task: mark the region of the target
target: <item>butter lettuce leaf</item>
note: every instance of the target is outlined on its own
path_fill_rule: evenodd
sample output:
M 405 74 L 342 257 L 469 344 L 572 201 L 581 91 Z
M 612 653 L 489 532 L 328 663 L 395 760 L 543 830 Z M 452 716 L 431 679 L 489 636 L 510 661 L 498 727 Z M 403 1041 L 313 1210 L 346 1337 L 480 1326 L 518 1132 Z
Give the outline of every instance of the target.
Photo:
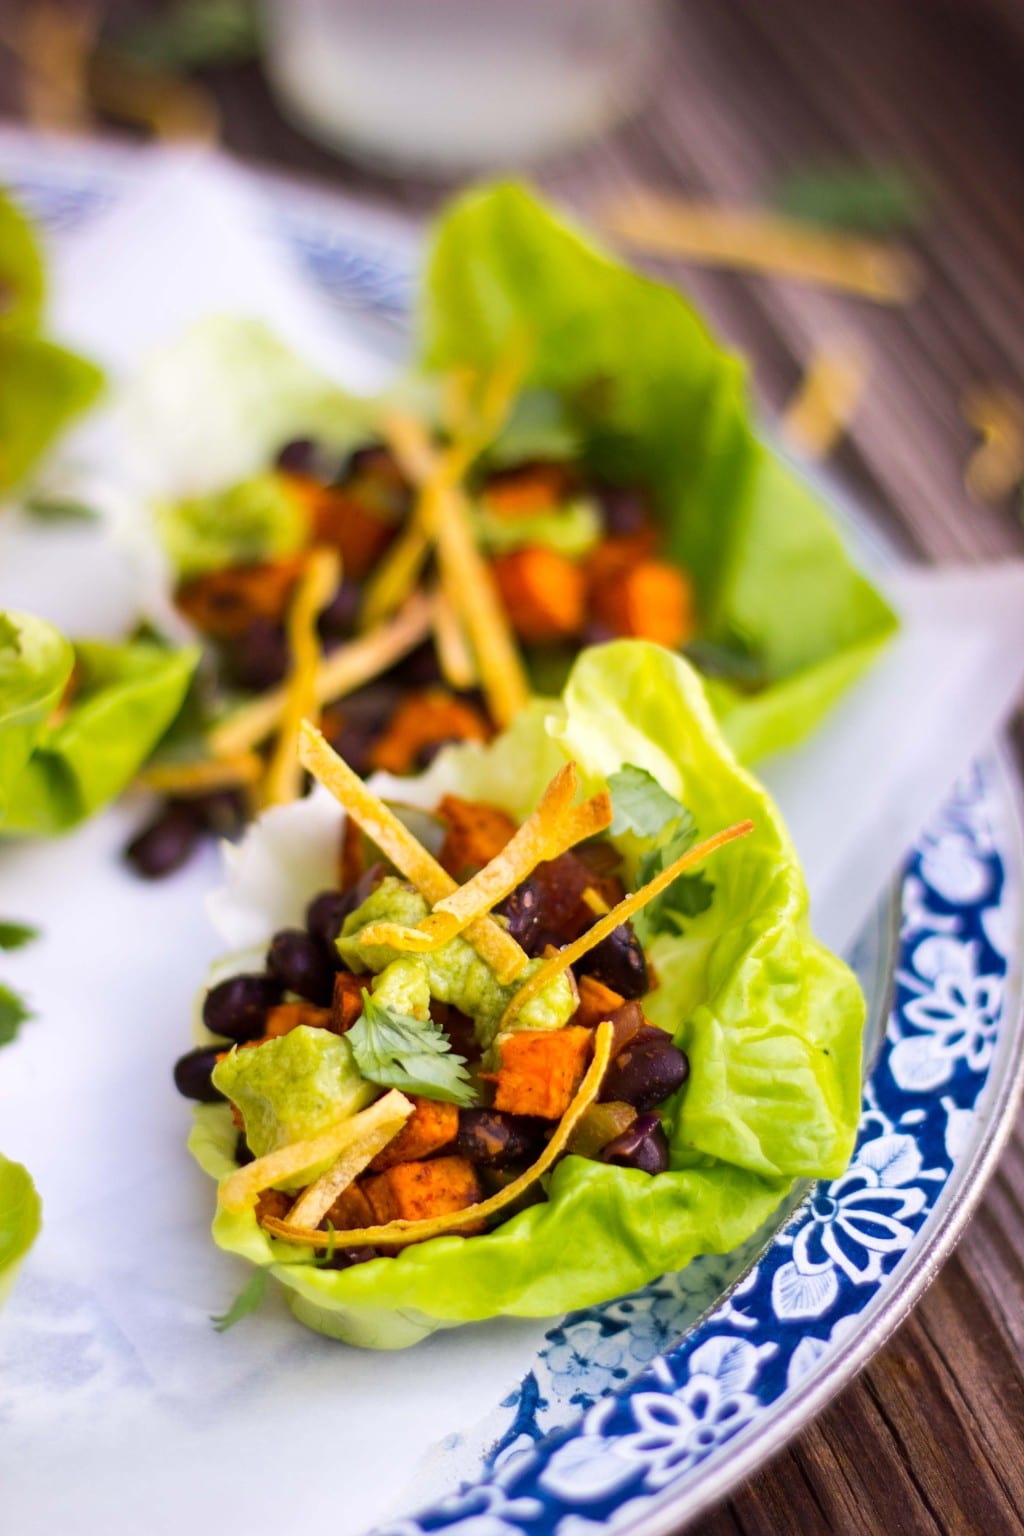
M 30 615 L 10 612 L 0 618 L 0 834 L 55 834 L 79 823 L 124 790 L 165 733 L 182 704 L 199 655 L 194 649 L 172 650 L 150 642 L 81 642 L 74 646 L 51 625 Z M 75 682 L 68 707 L 57 709 L 73 671 Z
M 46 286 L 42 253 L 34 230 L 29 220 L 9 197 L 0 191 L 0 332 L 36 331 L 42 319 Z
M 663 1111 L 671 1152 L 671 1170 L 656 1177 L 572 1156 L 561 1160 L 548 1181 L 547 1201 L 522 1211 L 492 1232 L 468 1239 L 448 1235 L 342 1271 L 326 1270 L 260 1231 L 252 1215 L 217 1214 L 213 1233 L 222 1247 L 267 1267 L 285 1285 L 295 1314 L 315 1329 L 360 1345 L 401 1348 L 439 1328 L 500 1315 L 547 1317 L 626 1293 L 704 1253 L 728 1251 L 756 1230 L 798 1179 L 838 1176 L 851 1156 L 858 1113 L 864 1002 L 851 971 L 811 935 L 805 882 L 785 827 L 770 797 L 735 760 L 710 710 L 697 674 L 680 658 L 643 642 L 619 642 L 587 651 L 576 663 L 561 702 L 529 707 L 510 731 L 488 746 L 454 746 L 439 756 L 422 786 L 424 800 L 448 791 L 497 803 L 518 819 L 527 816 L 550 774 L 571 756 L 590 792 L 629 765 L 649 773 L 667 795 L 688 809 L 701 836 L 748 817 L 755 832 L 715 855 L 713 900 L 686 922 L 686 933 L 661 932 L 650 948 L 660 986 L 644 1000 L 645 1011 L 688 1052 L 690 1079 Z M 205 1167 L 220 1178 L 230 1169 L 230 1124 L 216 1106 L 200 1109 L 192 1146 Z M 640 855 L 633 832 L 616 839 L 633 875 Z
M 727 735 L 745 760 L 794 744 L 816 724 L 837 696 L 869 665 L 897 625 L 889 605 L 848 558 L 824 503 L 784 460 L 758 439 L 744 366 L 718 342 L 683 295 L 626 269 L 595 248 L 519 185 L 507 184 L 472 191 L 453 202 L 435 229 L 422 303 L 422 351 L 428 367 L 490 366 L 524 335 L 534 345 L 527 385 L 557 396 L 586 461 L 613 480 L 638 480 L 653 488 L 668 550 L 694 577 L 703 637 L 725 648 L 738 643 L 758 659 L 768 686 L 748 694 L 720 685 L 711 696 Z
M 41 1223 L 41 1202 L 31 1178 L 25 1167 L 0 1155 L 0 1302 L 5 1300 L 13 1284 L 17 1269 L 37 1236 Z

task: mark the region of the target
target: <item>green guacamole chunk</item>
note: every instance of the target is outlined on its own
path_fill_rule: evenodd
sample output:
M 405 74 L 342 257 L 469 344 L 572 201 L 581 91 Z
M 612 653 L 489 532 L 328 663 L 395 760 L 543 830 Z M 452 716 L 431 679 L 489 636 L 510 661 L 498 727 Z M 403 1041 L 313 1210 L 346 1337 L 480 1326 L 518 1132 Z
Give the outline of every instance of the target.
M 361 1079 L 348 1041 L 323 1029 L 302 1025 L 253 1049 L 234 1050 L 216 1066 L 212 1075 L 214 1085 L 236 1105 L 243 1116 L 247 1143 L 257 1157 L 279 1148 L 317 1135 L 368 1105 L 381 1090 Z
M 418 892 L 395 877 L 387 877 L 346 920 L 336 945 L 342 958 L 352 971 L 375 971 L 374 995 L 409 1013 L 422 1009 L 424 979 L 427 998 L 450 1004 L 473 1020 L 478 1040 L 485 1049 L 493 1043 L 503 1011 L 525 980 L 543 963 L 533 960 L 516 982 L 502 986 L 491 969 L 461 935 L 430 954 L 411 957 L 387 946 L 361 944 L 359 934 L 370 923 L 387 922 L 413 927 L 428 914 L 428 904 Z M 576 1008 L 571 982 L 561 974 L 526 1004 L 516 1018 L 514 1029 L 555 1030 L 566 1024 Z

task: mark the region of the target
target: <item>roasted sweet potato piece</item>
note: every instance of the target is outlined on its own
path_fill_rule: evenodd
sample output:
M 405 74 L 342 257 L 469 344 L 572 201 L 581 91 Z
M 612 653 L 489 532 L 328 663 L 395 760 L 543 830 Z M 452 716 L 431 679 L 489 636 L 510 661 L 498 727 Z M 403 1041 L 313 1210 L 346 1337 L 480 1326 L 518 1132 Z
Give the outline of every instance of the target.
M 396 1220 L 418 1220 L 461 1210 L 481 1200 L 480 1186 L 473 1166 L 464 1157 L 449 1155 L 426 1161 L 404 1162 L 367 1179 L 363 1186 L 377 1222 L 383 1224 Z
M 370 1163 L 370 1168 L 374 1173 L 384 1171 L 399 1164 L 426 1159 L 451 1144 L 458 1133 L 459 1119 L 457 1105 L 410 1095 L 414 1107 L 413 1112 L 396 1136 Z
M 267 1217 L 272 1217 L 279 1220 L 285 1220 L 296 1195 L 273 1189 L 267 1189 L 260 1192 L 257 1198 L 255 1212 L 257 1221 L 261 1222 Z
M 340 971 L 335 974 L 329 1026 L 335 1034 L 343 1034 L 355 1023 L 362 1011 L 362 991 L 368 987 L 369 978 L 365 976 L 358 976 L 346 971 Z
M 513 629 L 525 641 L 538 643 L 551 642 L 578 634 L 584 624 L 586 583 L 582 567 L 555 551 L 540 545 L 529 545 L 496 557 L 492 566 L 500 597 Z
M 203 633 L 213 638 L 226 640 L 241 636 L 256 619 L 280 620 L 302 569 L 302 558 L 290 557 L 270 562 L 240 565 L 208 572 L 184 583 L 177 589 L 175 600 L 179 609 Z
M 423 754 L 429 749 L 452 741 L 487 740 L 490 733 L 483 715 L 471 705 L 440 688 L 407 696 L 397 707 L 387 727 L 370 751 L 371 767 L 400 775 L 412 773 L 424 765 Z
M 608 537 L 595 546 L 585 558 L 584 567 L 588 588 L 592 589 L 638 564 L 654 557 L 656 546 L 656 536 L 652 526 L 627 535 Z
M 374 1224 L 374 1215 L 361 1183 L 353 1183 L 339 1195 L 327 1212 L 324 1221 L 331 1223 L 336 1231 L 350 1230 L 366 1227 Z
M 276 1005 L 268 1011 L 262 1039 L 267 1040 L 281 1037 L 300 1025 L 312 1027 L 327 1028 L 331 1025 L 331 1011 L 305 1002 L 287 1002 Z
M 695 634 L 696 620 L 693 589 L 689 577 L 675 566 L 654 560 L 643 560 L 627 568 L 615 569 L 590 585 L 590 608 L 593 619 L 617 635 L 639 637 L 676 649 L 687 643 Z
M 508 1036 L 501 1044 L 501 1067 L 495 1078 L 494 1109 L 507 1113 L 536 1116 L 550 1120 L 561 1120 L 584 1075 L 593 1037 L 589 1029 L 574 1024 L 555 1031 L 519 1031 Z
M 502 810 L 485 802 L 467 800 L 455 795 L 444 795 L 437 811 L 448 827 L 439 854 L 439 861 L 445 870 L 460 882 L 482 868 L 501 852 L 516 831 L 516 823 Z
M 481 499 L 489 511 L 499 516 L 512 519 L 546 512 L 563 504 L 572 492 L 574 476 L 571 466 L 555 462 L 535 461 L 498 472 L 490 478 L 481 493 Z
M 330 545 L 340 551 L 345 576 L 358 580 L 375 564 L 395 535 L 397 527 L 395 520 L 382 515 L 367 504 L 366 500 L 347 487 L 325 486 L 314 480 L 299 476 L 289 476 L 289 482 L 303 505 L 310 524 L 313 542 Z
M 595 1028 L 601 1022 L 612 1019 L 615 1012 L 623 1006 L 624 1000 L 621 995 L 592 976 L 584 976 L 578 979 L 579 1004 L 573 1018 L 575 1024 L 588 1028 Z

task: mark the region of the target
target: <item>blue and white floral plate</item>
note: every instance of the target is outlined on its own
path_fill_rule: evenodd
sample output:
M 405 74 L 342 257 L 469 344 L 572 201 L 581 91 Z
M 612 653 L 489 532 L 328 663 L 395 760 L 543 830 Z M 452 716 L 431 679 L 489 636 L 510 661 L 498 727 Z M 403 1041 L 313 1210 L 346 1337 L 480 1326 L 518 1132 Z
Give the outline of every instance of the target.
M 626 1298 L 565 1317 L 550 1328 L 516 1388 L 482 1421 L 450 1436 L 434 1452 L 408 1499 L 424 1508 L 386 1527 L 395 1536 L 455 1530 L 466 1536 L 576 1536 L 605 1525 L 648 1536 L 678 1528 L 778 1450 L 878 1349 L 932 1279 L 963 1229 L 1011 1124 L 1024 1068 L 1020 965 L 1024 938 L 1017 880 L 1024 863 L 1024 822 L 1019 781 L 1008 751 L 1000 747 L 972 767 L 910 854 L 901 880 L 852 956 L 868 997 L 870 1018 L 863 1106 L 856 1156 L 840 1179 L 801 1188 L 761 1234 L 729 1257 L 705 1259 Z M 413 285 L 408 247 L 359 210 L 277 182 L 273 202 L 275 225 L 325 292 L 374 331 L 381 345 L 397 344 Z M 49 223 L 67 230 L 111 205 L 139 170 L 132 154 L 35 153 L 27 170 L 21 146 L 0 145 L 0 171 Z

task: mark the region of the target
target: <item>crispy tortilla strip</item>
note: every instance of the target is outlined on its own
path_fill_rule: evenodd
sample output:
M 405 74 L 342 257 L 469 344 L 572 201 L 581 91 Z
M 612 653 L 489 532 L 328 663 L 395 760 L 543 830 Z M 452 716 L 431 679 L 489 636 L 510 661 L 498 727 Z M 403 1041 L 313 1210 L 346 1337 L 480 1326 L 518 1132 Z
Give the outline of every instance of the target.
M 413 1104 L 397 1090 L 391 1090 L 369 1107 L 317 1136 L 276 1150 L 238 1169 L 222 1182 L 218 1193 L 219 1205 L 228 1212 L 239 1213 L 249 1209 L 261 1192 L 284 1179 L 296 1176 L 326 1160 L 357 1151 L 365 1141 L 374 1143 L 374 1154 L 381 1148 L 376 1139 L 380 1127 L 388 1126 L 389 1132 L 384 1144 L 396 1134 L 413 1110 Z
M 335 594 L 341 579 L 341 562 L 336 549 L 323 547 L 312 550 L 288 612 L 286 631 L 291 660 L 291 674 L 286 684 L 285 703 L 276 742 L 263 786 L 262 799 L 264 806 L 290 803 L 301 794 L 302 770 L 297 751 L 299 727 L 303 719 L 318 715 L 316 692 L 317 675 L 322 656 L 317 624 L 319 614 Z
M 434 593 L 434 636 L 438 659 L 442 674 L 449 686 L 456 690 L 465 690 L 473 687 L 478 679 L 477 668 L 460 619 L 443 588 L 439 586 Z
M 854 345 L 847 341 L 820 348 L 812 355 L 801 381 L 783 416 L 783 431 L 792 446 L 807 457 L 822 458 L 830 453 L 843 436 L 857 409 L 867 380 L 867 366 L 864 354 Z
M 515 1201 L 550 1169 L 563 1152 L 575 1128 L 597 1096 L 610 1059 L 613 1034 L 612 1024 L 603 1021 L 595 1030 L 593 1058 L 579 1089 L 543 1152 L 533 1165 L 498 1193 L 481 1202 L 458 1211 L 419 1221 L 394 1221 L 385 1225 L 344 1231 L 344 1247 L 385 1245 L 402 1246 L 448 1233 L 455 1233 L 488 1219 Z M 265 1230 L 289 1242 L 316 1248 L 329 1246 L 339 1236 L 268 1217 L 261 1223 Z
M 796 279 L 855 294 L 886 304 L 904 304 L 915 297 L 921 286 L 921 269 L 909 252 L 897 246 L 815 228 L 789 218 L 756 210 L 697 202 L 651 192 L 613 198 L 605 203 L 599 216 L 605 228 L 635 248 L 704 263 Z
M 432 905 L 455 892 L 457 884 L 388 807 L 369 791 L 360 779 L 308 722 L 304 722 L 300 734 L 300 760 L 316 779 L 327 788 L 401 874 L 414 885 Z M 484 916 L 469 926 L 466 937 L 504 985 L 516 978 L 528 963 L 528 957 L 512 937 L 492 919 Z
M 537 971 L 533 973 L 512 998 L 499 1024 L 498 1035 L 508 1029 L 525 1004 L 543 988 L 548 985 L 671 884 L 680 875 L 732 841 L 748 835 L 754 829 L 754 822 L 747 820 L 722 830 L 692 848 L 637 891 L 627 896 L 578 939 L 552 954 Z
M 150 766 L 139 776 L 138 783 L 141 787 L 160 793 L 185 798 L 204 795 L 216 790 L 251 786 L 259 780 L 264 770 L 263 761 L 256 752 L 246 752 L 234 757 L 221 759 L 212 758 L 188 762 L 170 762 Z
M 301 1226 L 317 1227 L 336 1200 L 379 1153 L 395 1139 L 415 1109 L 414 1103 L 398 1093 L 396 1101 L 378 1115 L 375 1123 L 365 1125 L 359 1141 L 342 1151 L 335 1163 L 304 1191 L 288 1213 L 289 1222 Z M 392 1099 L 394 1090 L 362 1114 L 361 1119 Z
M 964 476 L 966 489 L 974 501 L 988 503 L 1000 500 L 1011 493 L 1024 476 L 1024 398 L 1012 389 L 995 385 L 976 385 L 965 393 L 963 404 L 964 417 L 982 440 L 970 457 Z
M 315 702 L 318 707 L 339 699 L 370 681 L 416 647 L 429 635 L 432 619 L 432 606 L 427 594 L 416 593 L 390 623 L 335 650 L 320 663 L 316 675 Z M 231 758 L 258 745 L 276 730 L 286 708 L 287 689 L 278 688 L 269 691 L 233 713 L 212 731 L 208 739 L 211 752 L 218 758 Z
M 491 570 L 475 543 L 467 498 L 459 485 L 443 490 L 438 510 L 437 541 L 442 585 L 464 624 L 475 652 L 490 713 L 500 728 L 509 724 L 528 702 L 530 691 L 525 669 Z
M 570 803 L 578 785 L 575 763 L 568 763 L 555 775 L 531 816 L 523 823 L 499 854 L 466 883 L 434 906 L 434 912 L 413 928 L 387 923 L 368 925 L 362 936 L 368 944 L 383 944 L 417 953 L 428 953 L 445 944 L 504 899 L 541 862 L 554 859 L 585 838 L 608 828 L 612 819 L 611 800 L 605 791 L 572 808 Z

